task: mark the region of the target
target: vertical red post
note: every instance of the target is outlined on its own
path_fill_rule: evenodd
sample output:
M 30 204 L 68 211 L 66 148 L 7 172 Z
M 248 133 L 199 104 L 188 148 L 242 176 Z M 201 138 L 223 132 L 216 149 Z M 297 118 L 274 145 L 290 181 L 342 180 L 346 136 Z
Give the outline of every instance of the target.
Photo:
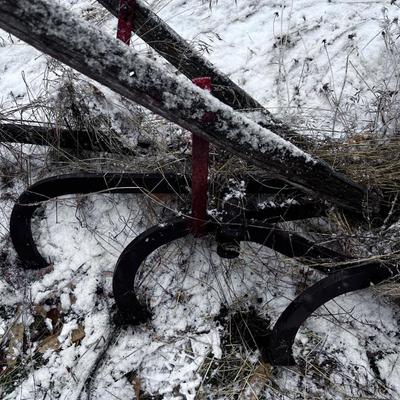
M 120 0 L 120 4 L 118 22 L 117 34 L 117 38 L 129 45 L 133 28 L 134 16 L 134 12 L 135 0 Z
M 192 211 L 193 223 L 192 227 L 193 233 L 196 237 L 200 237 L 205 234 L 204 223 L 206 220 L 207 215 L 208 173 L 209 149 L 209 142 L 206 140 L 192 133 Z M 192 79 L 194 84 L 203 89 L 211 92 L 211 78 L 206 77 Z

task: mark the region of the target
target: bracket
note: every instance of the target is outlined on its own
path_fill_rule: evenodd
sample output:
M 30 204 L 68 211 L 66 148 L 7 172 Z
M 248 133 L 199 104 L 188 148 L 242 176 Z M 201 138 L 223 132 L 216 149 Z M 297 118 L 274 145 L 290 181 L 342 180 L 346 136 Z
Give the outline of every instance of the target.
M 125 323 L 137 324 L 146 321 L 151 314 L 138 300 L 134 289 L 136 275 L 141 265 L 147 257 L 159 247 L 191 234 L 191 218 L 185 218 L 176 218 L 148 229 L 133 240 L 124 250 L 118 260 L 114 271 L 113 286 L 114 297 L 119 311 L 118 321 Z M 289 257 L 301 257 L 321 260 L 344 260 L 344 256 L 329 249 L 318 245 L 296 234 L 278 229 L 271 225 L 263 224 L 257 224 L 257 226 L 249 225 L 240 240 L 258 243 Z M 209 220 L 205 227 L 207 234 L 216 232 L 220 224 Z

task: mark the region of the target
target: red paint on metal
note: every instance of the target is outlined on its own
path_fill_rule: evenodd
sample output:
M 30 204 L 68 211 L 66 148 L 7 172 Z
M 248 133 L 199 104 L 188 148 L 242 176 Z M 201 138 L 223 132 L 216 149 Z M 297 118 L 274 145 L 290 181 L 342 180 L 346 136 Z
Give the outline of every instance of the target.
M 199 77 L 197 78 L 193 78 L 192 81 L 194 84 L 202 89 L 206 90 L 210 92 L 211 92 L 212 88 L 211 78 L 209 77 Z
M 209 150 L 209 142 L 206 140 L 194 134 L 192 136 L 192 211 L 193 223 L 192 227 L 193 233 L 197 238 L 205 234 L 204 224 L 207 214 L 208 172 Z M 195 85 L 205 90 L 211 91 L 211 78 L 207 77 L 200 77 L 192 80 Z M 204 122 L 208 122 L 213 117 L 212 113 L 207 113 L 203 117 Z
M 120 4 L 118 22 L 117 34 L 117 38 L 129 45 L 133 28 L 135 1 L 133 0 L 120 0 Z

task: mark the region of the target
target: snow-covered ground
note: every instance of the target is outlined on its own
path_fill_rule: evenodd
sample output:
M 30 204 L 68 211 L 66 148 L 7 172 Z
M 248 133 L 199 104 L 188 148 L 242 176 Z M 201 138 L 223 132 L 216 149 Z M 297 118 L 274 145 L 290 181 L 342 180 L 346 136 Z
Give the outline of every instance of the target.
M 400 398 L 399 315 L 397 305 L 368 290 L 341 297 L 318 310 L 305 324 L 296 338 L 294 349 L 297 368 L 269 367 L 258 362 L 258 352 L 246 346 L 233 327 L 237 315 L 256 314 L 273 323 L 300 290 L 320 278 L 317 274 L 258 245 L 244 244 L 240 258 L 229 261 L 218 258 L 213 238 L 197 239 L 189 237 L 164 247 L 147 260 L 138 292 L 153 314 L 151 322 L 122 330 L 113 324 L 112 273 L 118 257 L 131 240 L 147 228 L 166 219 L 177 206 L 170 198 L 155 199 L 132 195 L 73 196 L 49 202 L 34 223 L 34 234 L 41 252 L 53 263 L 45 272 L 25 272 L 15 266 L 15 255 L 8 238 L 8 222 L 13 202 L 26 186 L 44 175 L 55 174 L 59 166 L 42 148 L 4 145 L 1 149 L 0 229 L 4 258 L 0 280 L 1 392 L 4 399 L 226 399 L 396 399 Z M 323 133 L 336 136 L 352 132 L 395 132 L 398 94 L 398 6 L 395 1 L 241 0 L 158 0 L 149 3 L 156 12 L 216 65 L 270 110 L 308 134 Z M 87 79 L 70 71 L 0 30 L 0 119 L 47 121 L 59 115 L 47 106 L 55 100 L 66 83 Z M 113 36 L 116 23 L 96 2 L 87 0 L 59 0 Z M 114 122 L 121 116 L 116 110 L 126 112 L 128 105 L 99 85 L 108 105 L 99 108 Z M 131 44 L 145 53 L 149 49 L 137 38 Z M 130 138 L 135 145 L 136 133 Z

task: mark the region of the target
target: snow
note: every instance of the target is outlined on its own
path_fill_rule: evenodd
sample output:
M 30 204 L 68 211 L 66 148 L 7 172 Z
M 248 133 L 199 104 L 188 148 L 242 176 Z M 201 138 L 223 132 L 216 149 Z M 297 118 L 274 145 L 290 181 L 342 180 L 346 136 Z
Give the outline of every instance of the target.
M 60 350 L 47 350 L 40 362 L 30 356 L 35 350 L 36 342 L 22 359 L 28 373 L 1 397 L 11 400 L 56 398 L 63 399 L 84 399 L 86 379 L 93 373 L 91 399 L 136 398 L 131 374 L 136 375 L 142 392 L 168 400 L 200 398 L 202 389 L 211 398 L 227 398 L 211 394 L 212 381 L 205 372 L 208 359 L 223 360 L 226 355 L 227 328 L 217 321 L 223 307 L 242 312 L 253 306 L 259 314 L 274 321 L 303 287 L 317 280 L 321 276 L 256 244 L 243 244 L 240 259 L 230 261 L 218 258 L 213 238 L 195 239 L 189 236 L 162 248 L 145 262 L 137 289 L 141 299 L 149 306 L 153 314 L 152 320 L 140 326 L 117 330 L 111 318 L 113 307 L 111 283 L 113 269 L 121 252 L 139 233 L 156 224 L 164 226 L 166 211 L 154 199 L 131 195 L 98 195 L 47 202 L 43 216 L 36 219 L 34 232 L 41 253 L 51 260 L 52 266 L 44 275 L 18 270 L 13 262 L 14 253 L 7 238 L 7 227 L 13 201 L 26 186 L 28 178 L 21 174 L 10 187 L 2 184 L 0 231 L 3 239 L 1 249 L 7 252 L 9 265 L 3 269 L 0 284 L 0 335 L 7 335 L 18 307 L 22 307 L 26 326 L 32 321 L 33 305 L 42 305 L 50 299 L 61 311 Z M 397 33 L 398 6 L 389 2 L 358 2 L 303 0 L 290 1 L 246 0 L 220 0 L 211 4 L 197 0 L 175 0 L 171 2 L 152 1 L 154 9 L 184 37 L 196 43 L 210 45 L 210 52 L 205 55 L 264 105 L 288 121 L 296 121 L 296 127 L 310 135 L 316 131 L 339 136 L 350 129 L 385 128 L 379 118 L 375 119 L 370 113 L 378 92 L 396 90 L 398 77 L 393 71 L 397 54 L 389 51 L 381 32 Z M 340 399 L 356 398 L 395 399 L 400 397 L 400 385 L 398 307 L 368 289 L 338 298 L 316 311 L 298 333 L 294 347 L 298 368 L 274 368 L 271 380 L 257 392 L 258 398 L 281 399 L 309 398 Z M 0 31 L 0 115 L 17 119 L 45 118 L 45 113 L 26 108 L 32 99 L 53 98 L 58 92 L 60 66 L 48 71 L 48 58 L 28 46 Z M 91 1 L 61 0 L 62 4 L 85 16 Z M 103 87 L 96 86 L 117 109 L 124 108 L 121 99 Z M 71 343 L 71 333 L 78 325 L 84 328 L 85 336 L 80 343 Z M 44 163 L 33 163 L 30 179 L 37 180 L 44 169 Z M 111 32 L 116 21 L 108 19 L 100 23 L 105 32 Z M 258 353 L 245 350 L 246 358 L 256 365 Z M 11 151 L 2 148 L 2 158 L 14 162 Z M 140 70 L 134 69 L 127 79 L 140 77 Z M 181 93 L 168 93 L 172 105 Z M 248 125 L 261 136 L 262 132 L 249 120 Z M 104 350 L 105 354 L 94 374 L 93 369 Z M 104 106 L 101 111 L 112 116 L 113 110 Z M 54 329 L 53 321 L 46 319 L 47 329 Z M 38 149 L 24 149 L 37 155 Z M 269 205 L 275 200 L 271 199 L 260 204 Z M 386 128 L 395 130 L 392 121 Z M 132 43 L 142 48 L 143 43 Z
M 319 128 L 330 133 L 334 130 L 339 134 L 346 128 L 366 129 L 370 122 L 365 118 L 378 90 L 377 81 L 387 90 L 395 89 L 397 82 L 393 67 L 393 57 L 385 46 L 381 36 L 383 27 L 393 34 L 397 28 L 398 6 L 388 1 L 362 3 L 335 1 L 319 2 L 314 0 L 306 1 L 225 1 L 217 3 L 210 12 L 207 6 L 181 0 L 173 3 L 177 7 L 160 7 L 160 16 L 165 19 L 184 37 L 203 46 L 210 45 L 210 53 L 205 53 L 217 66 L 270 110 L 290 120 L 294 115 L 299 122 L 299 114 L 304 116 L 305 121 L 301 124 L 300 129 Z M 339 113 L 335 121 L 333 115 L 342 110 L 346 110 L 346 119 Z M 334 100 L 341 99 L 340 111 L 335 107 Z M 322 89 L 325 84 L 329 85 L 328 93 Z M 192 28 L 200 23 L 200 32 Z M 315 135 L 318 129 L 311 129 Z M 313 127 L 313 122 L 319 125 Z

